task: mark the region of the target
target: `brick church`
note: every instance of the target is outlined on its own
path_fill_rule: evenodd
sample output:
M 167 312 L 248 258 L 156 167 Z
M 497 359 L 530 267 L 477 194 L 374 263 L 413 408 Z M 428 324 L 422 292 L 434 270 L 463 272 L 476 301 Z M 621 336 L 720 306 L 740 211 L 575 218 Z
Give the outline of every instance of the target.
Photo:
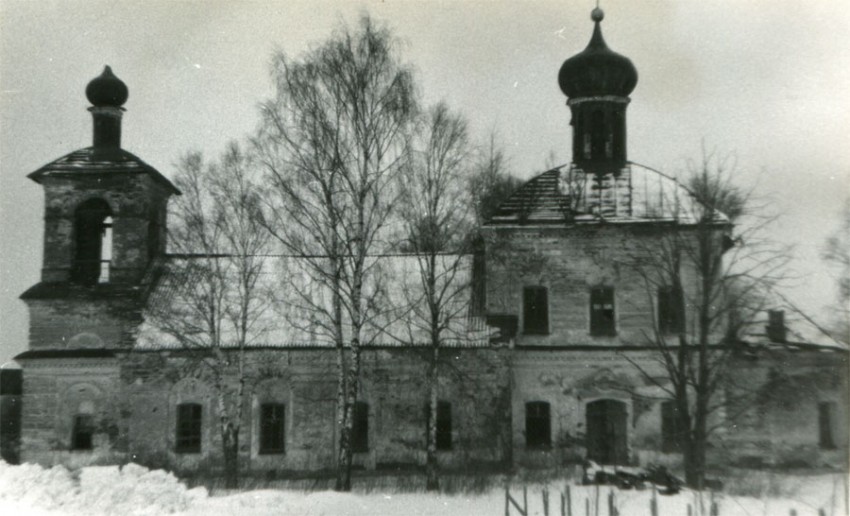
M 609 49 L 601 33 L 602 12 L 596 9 L 588 47 L 565 61 L 557 77 L 571 116 L 557 111 L 572 128 L 572 163 L 536 175 L 509 197 L 484 227 L 484 245 L 469 262 L 478 310 L 467 319 L 474 336 L 448 346 L 455 370 L 441 379 L 437 421 L 439 462 L 446 469 L 564 467 L 588 459 L 607 464 L 680 463 L 674 406 L 664 385 L 665 371 L 647 335 L 661 333 L 674 340 L 679 323 L 676 297 L 662 287 L 647 290 L 646 279 L 625 265 L 636 257 L 651 256 L 669 235 L 691 232 L 698 201 L 673 178 L 627 160 L 626 110 L 639 76 L 631 60 Z M 54 160 L 28 176 L 45 190 L 44 245 L 41 281 L 21 295 L 29 310 L 29 349 L 15 358 L 22 370 L 19 454 L 23 462 L 76 465 L 135 462 L 185 473 L 217 471 L 222 461 L 214 398 L 207 378 L 180 373 L 188 353 L 150 330 L 145 314 L 152 303 L 168 303 L 169 265 L 179 258 L 168 254 L 166 213 L 169 197 L 181 194 L 166 176 L 122 148 L 121 127 L 128 88 L 108 67 L 85 88 L 93 119 L 93 145 Z M 708 456 L 710 464 L 845 466 L 847 451 L 847 348 L 823 335 L 799 330 L 779 312 L 772 312 L 765 329 L 749 332 L 727 364 L 732 376 L 747 380 L 721 390 L 726 396 L 743 383 L 754 392 L 783 393 L 735 410 L 719 410 Z M 248 474 L 307 474 L 334 468 L 337 443 L 335 349 L 282 331 L 247 351 L 248 367 L 264 373 L 249 385 L 250 399 L 240 440 L 240 465 Z M 367 469 L 394 469 L 425 464 L 425 367 L 418 355 L 399 343 L 377 342 L 363 350 L 362 388 L 355 411 L 355 466 Z M 722 240 L 733 229 L 724 214 L 715 213 L 711 231 Z M 682 285 L 686 291 L 695 281 L 686 265 Z

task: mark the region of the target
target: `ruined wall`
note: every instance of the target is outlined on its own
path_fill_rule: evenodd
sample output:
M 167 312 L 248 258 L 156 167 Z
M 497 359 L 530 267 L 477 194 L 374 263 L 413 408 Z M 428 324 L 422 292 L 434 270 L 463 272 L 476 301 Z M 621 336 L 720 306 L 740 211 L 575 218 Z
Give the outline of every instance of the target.
M 119 399 L 118 365 L 114 359 L 57 358 L 53 359 L 23 360 L 23 378 L 21 460 L 45 465 L 62 464 L 73 466 L 106 463 L 117 463 L 123 460 L 124 445 L 119 434 L 119 420 L 121 416 L 117 408 Z M 92 448 L 87 450 L 74 450 L 72 444 L 75 415 L 90 415 L 93 421 Z
M 143 174 L 93 174 L 77 175 L 72 178 L 60 178 L 52 177 L 44 180 L 45 204 L 44 255 L 42 274 L 42 282 L 68 281 L 75 254 L 74 227 L 75 209 L 89 199 L 102 199 L 108 203 L 113 214 L 113 235 L 112 262 L 110 268 L 110 282 L 134 282 L 139 280 L 148 262 L 147 237 L 149 224 L 157 222 L 159 231 L 164 233 L 165 208 L 169 192 L 150 177 Z M 164 243 L 164 235 L 158 241 Z
M 487 308 L 489 313 L 518 315 L 517 346 L 612 346 L 616 345 L 645 346 L 653 332 L 656 297 L 655 287 L 647 284 L 635 270 L 635 265 L 642 263 L 645 269 L 653 262 L 648 256 L 659 251 L 673 228 L 668 225 L 616 225 L 595 224 L 574 226 L 540 227 L 489 228 L 486 253 Z M 616 336 L 590 336 L 590 289 L 598 285 L 614 286 Z M 523 335 L 523 287 L 537 285 L 548 288 L 549 332 L 545 335 Z M 693 286 L 696 277 L 692 265 L 684 264 L 683 269 L 686 296 L 696 290 Z
M 85 300 L 73 299 L 57 299 L 27 300 L 30 321 L 29 334 L 29 350 L 52 349 L 131 348 L 134 342 L 133 329 L 140 319 L 139 311 L 135 300 L 123 298 L 107 297 L 100 299 Z
M 628 462 L 633 464 L 662 463 L 675 464 L 681 460 L 680 454 L 662 453 L 660 404 L 670 396 L 644 375 L 638 368 L 657 378 L 664 378 L 660 363 L 653 351 L 630 351 L 622 354 L 612 351 L 527 350 L 517 349 L 512 372 L 513 380 L 512 407 L 513 414 L 512 437 L 515 461 L 519 465 L 529 467 L 562 467 L 581 462 L 587 457 L 587 408 L 590 403 L 600 400 L 615 400 L 624 404 L 626 409 L 626 438 Z M 551 406 L 551 447 L 540 448 L 526 447 L 525 411 L 527 402 L 545 401 Z
M 249 379 L 240 439 L 241 466 L 247 473 L 285 475 L 335 468 L 339 429 L 336 423 L 336 353 L 332 350 L 311 349 L 250 351 L 248 355 Z M 130 353 L 122 366 L 123 401 L 129 452 L 134 460 L 146 465 L 171 467 L 184 473 L 222 471 L 221 440 L 217 423 L 217 400 L 210 376 L 179 353 Z M 369 451 L 354 454 L 354 466 L 369 469 L 406 468 L 424 464 L 426 383 L 426 366 L 420 355 L 411 350 L 371 349 L 363 352 L 361 400 L 369 404 Z M 440 452 L 439 461 L 447 468 L 467 468 L 509 460 L 508 442 L 509 412 L 507 350 L 456 350 L 445 354 L 446 366 L 440 384 L 440 398 L 452 402 L 453 450 Z M 176 405 L 185 402 L 200 403 L 203 408 L 203 433 L 201 453 L 175 453 Z M 264 401 L 285 404 L 285 452 L 280 454 L 259 454 L 259 407 Z
M 722 438 L 716 454 L 726 462 L 746 466 L 774 466 L 794 468 L 823 467 L 847 468 L 848 446 L 849 393 L 847 352 L 832 350 L 796 350 L 765 349 L 738 355 L 731 364 L 725 391 L 730 404 L 727 410 L 727 423 L 721 433 Z M 833 445 L 821 443 L 821 427 L 825 422 Z M 829 421 L 823 421 L 819 406 L 822 402 L 830 405 Z

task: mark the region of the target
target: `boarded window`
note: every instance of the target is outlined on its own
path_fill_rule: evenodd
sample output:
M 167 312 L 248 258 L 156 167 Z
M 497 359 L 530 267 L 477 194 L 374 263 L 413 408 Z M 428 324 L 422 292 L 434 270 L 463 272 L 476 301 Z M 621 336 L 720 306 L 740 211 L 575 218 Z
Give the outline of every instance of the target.
M 662 450 L 665 453 L 678 453 L 683 451 L 684 435 L 683 427 L 679 418 L 679 413 L 675 401 L 666 401 L 661 404 L 661 412 Z
M 436 446 L 437 450 L 451 450 L 452 446 L 452 414 L 451 403 L 446 401 L 438 401 L 437 408 L 436 431 Z M 430 403 L 426 403 L 424 408 L 426 418 L 426 444 L 430 435 L 427 432 L 429 430 L 428 426 L 431 422 L 430 413 Z
M 658 317 L 659 331 L 663 334 L 676 334 L 684 331 L 684 301 L 681 289 L 676 289 L 672 287 L 661 287 L 658 291 Z
M 202 408 L 200 404 L 188 404 L 181 404 L 177 406 L 176 441 L 175 451 L 178 453 L 201 453 L 202 419 Z
M 820 402 L 818 406 L 819 438 L 819 446 L 823 449 L 832 449 L 836 448 L 834 436 L 833 426 L 836 420 L 835 415 L 835 402 Z
M 285 404 L 262 404 L 260 407 L 260 425 L 259 454 L 277 454 L 285 452 Z
M 74 420 L 72 436 L 72 444 L 71 448 L 74 450 L 91 450 L 93 447 L 93 439 L 94 427 L 93 416 L 90 414 L 81 414 L 75 416 Z
M 353 415 L 351 441 L 352 451 L 357 452 L 367 452 L 369 448 L 369 441 L 368 437 L 369 425 L 369 404 L 362 402 L 356 402 L 353 407 Z
M 596 287 L 591 290 L 591 296 L 590 333 L 594 336 L 611 336 L 616 335 L 614 293 L 613 287 Z
M 526 416 L 525 420 L 526 432 L 526 446 L 531 448 L 536 447 L 549 447 L 551 444 L 551 431 L 550 408 L 549 402 L 526 402 Z
M 533 286 L 523 288 L 523 330 L 525 334 L 546 334 L 549 332 L 548 321 L 548 301 L 547 290 L 545 287 Z

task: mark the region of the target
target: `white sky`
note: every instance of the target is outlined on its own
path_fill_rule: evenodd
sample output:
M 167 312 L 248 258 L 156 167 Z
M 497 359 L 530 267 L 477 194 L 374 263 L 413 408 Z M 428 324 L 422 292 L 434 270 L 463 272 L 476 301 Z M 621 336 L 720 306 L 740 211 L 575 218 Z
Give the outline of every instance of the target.
M 419 86 L 429 103 L 443 98 L 470 118 L 473 132 L 483 141 L 492 128 L 499 132 L 516 174 L 526 179 L 542 169 L 551 150 L 560 163 L 570 161 L 569 113 L 555 77 L 563 60 L 583 49 L 591 36 L 593 0 L 529 1 L 269 1 L 255 2 L 0 0 L 0 364 L 26 348 L 27 311 L 17 296 L 39 280 L 42 248 L 43 199 L 40 187 L 24 177 L 43 164 L 91 143 L 91 121 L 84 86 L 108 64 L 130 89 L 123 125 L 122 145 L 170 177 L 179 154 L 196 149 L 215 156 L 228 140 L 249 134 L 257 120 L 256 104 L 271 93 L 268 65 L 274 47 L 294 56 L 327 36 L 342 20 L 352 24 L 363 10 L 388 23 L 405 43 L 404 55 L 417 69 Z M 640 74 L 628 113 L 629 159 L 675 175 L 685 172 L 687 159 L 699 158 L 701 145 L 736 155 L 741 185 L 754 186 L 783 217 L 773 236 L 797 245 L 795 269 L 801 278 L 788 291 L 804 309 L 816 314 L 835 299 L 834 283 L 818 258 L 824 240 L 837 229 L 841 205 L 850 188 L 850 0 L 604 0 L 603 32 L 610 48 L 631 58 Z

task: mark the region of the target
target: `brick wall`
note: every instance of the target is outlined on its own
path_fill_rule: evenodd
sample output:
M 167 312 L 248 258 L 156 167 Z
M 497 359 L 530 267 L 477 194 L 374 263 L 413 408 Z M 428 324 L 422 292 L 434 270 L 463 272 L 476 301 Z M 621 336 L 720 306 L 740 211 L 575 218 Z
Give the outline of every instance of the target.
M 285 474 L 335 468 L 338 428 L 336 424 L 336 353 L 332 350 L 299 350 L 251 351 L 248 356 L 249 383 L 240 442 L 242 466 L 247 472 Z M 129 354 L 122 367 L 123 399 L 122 409 L 126 415 L 129 452 L 134 459 L 144 464 L 170 467 L 186 473 L 203 469 L 207 473 L 221 470 L 221 443 L 216 416 L 216 398 L 209 375 L 179 353 L 164 354 L 147 352 Z M 415 467 L 424 463 L 425 416 L 424 407 L 428 397 L 425 379 L 426 363 L 412 350 L 364 350 L 360 400 L 369 404 L 369 450 L 354 456 L 354 466 L 370 469 Z M 440 462 L 447 468 L 463 468 L 497 464 L 509 459 L 507 432 L 509 428 L 507 350 L 460 350 L 445 354 L 446 365 L 440 384 L 441 398 L 452 402 L 453 430 L 453 450 L 440 453 Z M 202 404 L 204 427 L 201 454 L 179 454 L 174 452 L 176 405 L 182 401 Z M 258 454 L 259 404 L 270 401 L 285 404 L 285 454 Z

